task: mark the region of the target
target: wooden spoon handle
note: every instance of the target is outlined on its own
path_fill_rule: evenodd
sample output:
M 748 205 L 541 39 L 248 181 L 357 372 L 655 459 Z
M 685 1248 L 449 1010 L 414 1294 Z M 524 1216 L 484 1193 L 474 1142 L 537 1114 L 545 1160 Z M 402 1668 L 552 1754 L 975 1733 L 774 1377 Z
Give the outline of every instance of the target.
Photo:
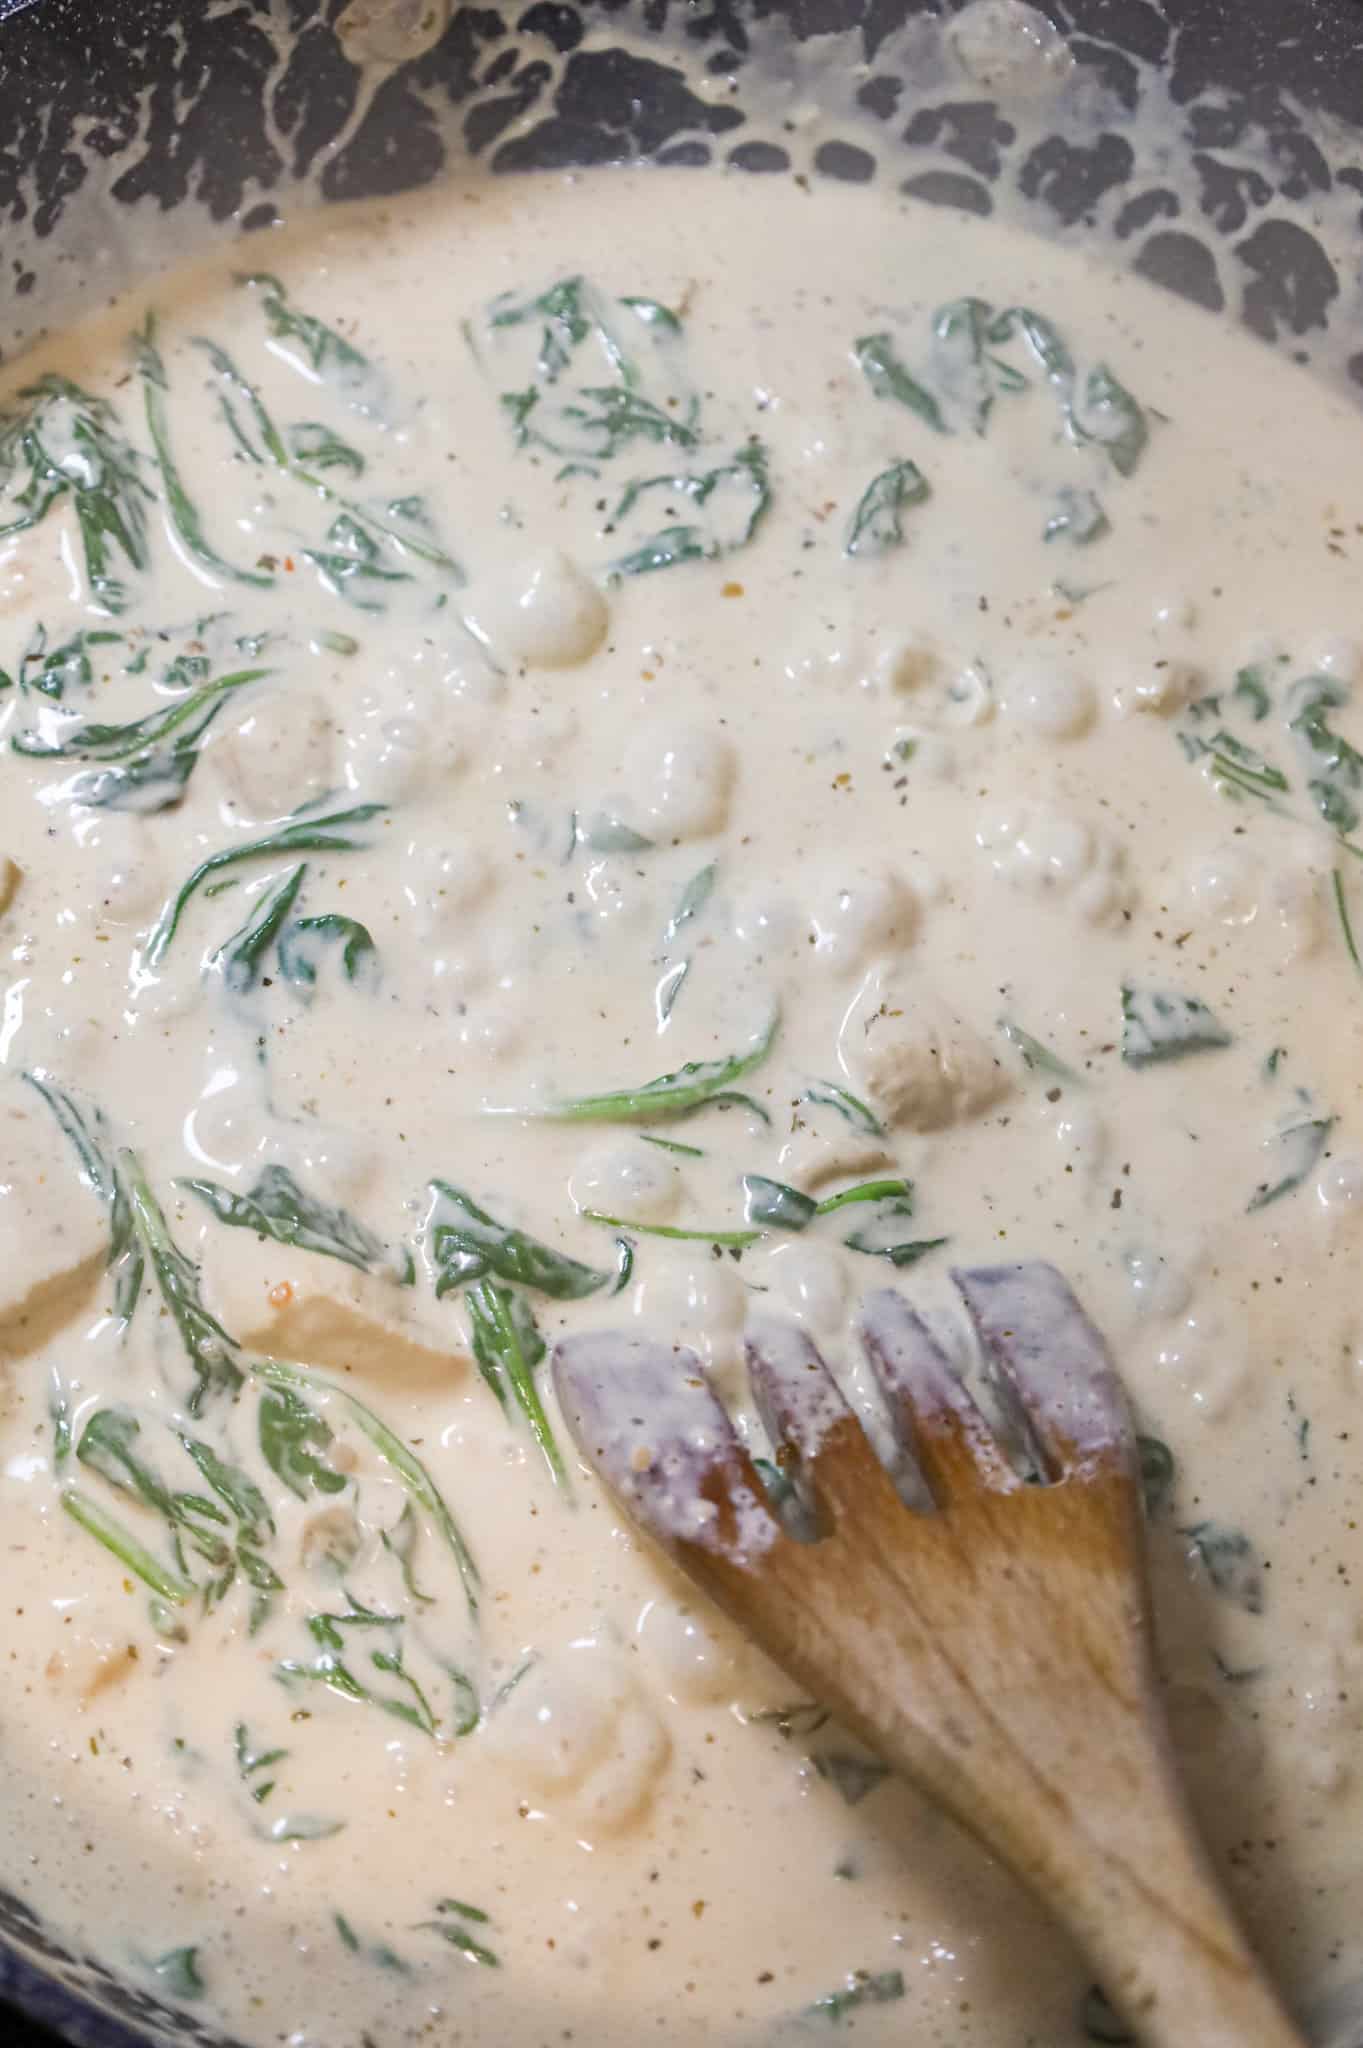
M 842 1623 L 831 1602 L 824 1607 L 818 1658 L 824 1683 L 821 1695 L 890 1763 L 939 1799 L 988 1849 L 1001 1856 L 1076 1938 L 1112 2006 L 1133 2026 L 1142 2048 L 1306 2048 L 1242 1934 L 1190 1821 L 1152 1704 L 1148 1722 L 1105 1730 L 1100 1706 L 1092 1714 L 1092 1733 L 1074 1729 L 1047 1754 L 1039 1715 L 995 1714 L 968 1689 L 958 1693 L 947 1714 L 926 1717 L 922 1707 L 927 1647 L 880 1635 L 869 1658 L 865 1631 Z M 790 1645 L 786 1655 L 799 1664 L 802 1645 Z M 939 1676 L 938 1699 L 950 1691 L 950 1680 Z
M 1242 1934 L 1186 1810 L 1150 1676 L 1138 1656 L 1116 1656 L 1075 1713 L 1056 1678 L 1046 1674 L 1029 1695 L 1025 1662 L 1014 1653 L 973 1683 L 942 1616 L 917 1638 L 903 1601 L 877 1603 L 897 1624 L 873 1634 L 844 1617 L 853 1604 L 846 1586 L 820 1605 L 819 1671 L 806 1667 L 812 1690 L 843 1715 L 892 1764 L 947 1806 L 962 1824 L 1005 1861 L 1076 1938 L 1112 2006 L 1130 2021 L 1143 2048 L 1306 2048 Z M 1020 1592 L 1030 1582 L 1040 1611 L 1041 1581 L 1015 1562 L 1012 1584 Z M 1062 1581 L 1072 1559 L 1051 1557 L 1046 1577 Z M 1079 1659 L 1054 1636 L 1057 1667 Z M 1080 1607 L 1077 1585 L 1068 1590 L 1062 1612 L 1072 1616 Z M 1080 1670 L 1099 1676 L 1096 1655 L 1071 1672 L 1076 1695 Z M 791 1643 L 786 1652 L 797 1662 L 807 1643 Z M 1140 1713 L 1129 1710 L 1131 1695 L 1144 1696 Z M 1114 1618 L 1107 1640 L 1120 1641 Z
M 1142 2048 L 1305 2048 L 1305 2038 L 1291 2021 L 1241 1932 L 1185 1807 L 1153 1691 L 1140 1715 L 1125 1710 L 1122 1685 L 1092 1688 L 1084 1718 L 1056 1710 L 1064 1692 L 1047 1683 L 1030 1699 L 957 1682 L 960 1667 L 948 1638 L 942 1665 L 931 1667 L 945 1631 L 914 1641 L 911 1624 L 882 1630 L 873 1638 L 837 1610 L 851 1604 L 823 1601 L 817 1659 L 824 1686 L 811 1688 L 838 1711 L 893 1765 L 939 1799 L 1063 1921 L 1084 1951 L 1109 2001 L 1134 2027 Z M 1138 1665 L 1125 1684 L 1146 1681 Z M 1051 1576 L 1063 1574 L 1062 1560 L 1052 1559 Z M 998 1676 L 1018 1677 L 1018 1660 Z M 786 1649 L 796 1663 L 806 1644 Z M 934 1698 L 925 1711 L 926 1678 Z
M 1191 1865 L 1159 1872 L 1160 1897 L 1136 1892 L 1100 1860 L 1075 1882 L 1087 1886 L 1082 1913 L 1062 1912 L 1083 1944 L 1113 2005 L 1132 2018 L 1144 2048 L 1305 2048 L 1305 2038 L 1294 2026 L 1248 1948 L 1210 1875 Z M 1092 1910 L 1101 1903 L 1101 1919 Z

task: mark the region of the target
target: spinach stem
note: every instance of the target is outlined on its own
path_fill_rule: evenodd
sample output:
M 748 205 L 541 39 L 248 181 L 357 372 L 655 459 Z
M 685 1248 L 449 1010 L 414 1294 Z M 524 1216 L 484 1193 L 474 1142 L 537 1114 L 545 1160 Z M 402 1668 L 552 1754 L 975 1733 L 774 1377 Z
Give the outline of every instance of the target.
M 634 1122 L 657 1118 L 681 1117 L 728 1092 L 734 1082 L 762 1064 L 770 1053 L 779 1029 L 779 1015 L 775 1013 L 748 1051 L 716 1060 L 690 1062 L 674 1072 L 659 1076 L 635 1088 L 565 1099 L 536 1114 L 553 1120 Z
M 164 1566 L 118 1521 L 78 1488 L 67 1485 L 59 1496 L 63 1510 L 79 1525 L 157 1594 L 176 1605 L 184 1605 L 192 1599 L 196 1590 L 193 1584 Z
M 1363 974 L 1363 965 L 1356 942 L 1345 894 L 1342 871 L 1338 867 L 1333 871 L 1332 882 L 1334 899 L 1348 955 L 1355 969 Z
M 746 1248 L 766 1233 L 760 1230 L 712 1230 L 655 1224 L 609 1215 L 590 1209 L 581 1211 L 586 1220 L 611 1228 L 676 1241 L 691 1241 L 709 1243 L 728 1248 Z

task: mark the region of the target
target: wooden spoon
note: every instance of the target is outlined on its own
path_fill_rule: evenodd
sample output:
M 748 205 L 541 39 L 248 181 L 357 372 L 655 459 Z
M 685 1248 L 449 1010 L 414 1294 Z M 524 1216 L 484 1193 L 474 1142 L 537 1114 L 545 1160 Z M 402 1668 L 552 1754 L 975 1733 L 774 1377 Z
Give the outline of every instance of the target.
M 566 1339 L 553 1356 L 559 1398 L 582 1452 L 641 1525 L 785 1670 L 1010 1866 L 1066 1924 L 1088 1955 L 1108 1997 L 1150 2048 L 1302 2048 L 1302 2040 L 1248 1948 L 1192 1827 L 1177 1780 L 1154 1671 L 1137 1451 L 1123 1396 L 1102 1341 L 1056 1269 L 1038 1262 L 953 1273 L 1001 1398 L 1017 1418 L 1043 1483 L 1020 1475 L 923 1321 L 896 1291 L 876 1293 L 863 1307 L 860 1338 L 930 1507 L 908 1509 L 813 1345 L 796 1326 L 765 1322 L 749 1336 L 748 1361 L 758 1409 L 810 1522 L 796 1541 L 691 1351 L 609 1332 Z

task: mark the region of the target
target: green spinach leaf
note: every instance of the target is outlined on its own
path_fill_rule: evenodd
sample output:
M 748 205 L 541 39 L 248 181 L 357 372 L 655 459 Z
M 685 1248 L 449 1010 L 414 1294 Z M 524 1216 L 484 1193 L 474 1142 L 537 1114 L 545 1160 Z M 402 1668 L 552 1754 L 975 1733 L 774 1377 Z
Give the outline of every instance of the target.
M 125 1325 L 131 1318 L 141 1294 L 146 1260 L 134 1222 L 125 1181 L 114 1159 L 108 1127 L 101 1111 L 94 1105 L 87 1112 L 52 1077 L 39 1070 L 27 1070 L 22 1078 L 39 1094 L 75 1152 L 84 1182 L 109 1211 L 110 1239 L 107 1266 L 113 1275 L 115 1313 Z
M 498 351 L 524 333 L 534 350 L 521 372 L 529 381 L 501 393 L 501 408 L 514 430 L 518 447 L 538 446 L 592 472 L 637 441 L 692 449 L 700 443 L 699 402 L 681 378 L 678 348 L 684 330 L 677 316 L 654 300 L 612 297 L 582 275 L 559 279 L 545 291 L 527 296 L 503 294 L 488 311 L 485 337 Z
M 186 909 L 198 890 L 213 876 L 235 865 L 297 852 L 350 852 L 362 850 L 373 842 L 360 835 L 360 828 L 387 813 L 388 806 L 369 802 L 325 815 L 316 815 L 306 810 L 295 813 L 282 827 L 256 840 L 232 843 L 200 861 L 175 896 L 167 901 L 147 939 L 143 962 L 150 968 L 159 964 L 170 947 Z
M 460 565 L 433 536 L 429 517 L 420 501 L 409 498 L 393 500 L 380 512 L 337 490 L 321 471 L 337 464 L 310 462 L 292 449 L 265 404 L 257 387 L 243 374 L 231 356 L 213 341 L 201 338 L 195 343 L 207 356 L 222 387 L 221 400 L 224 416 L 247 457 L 296 481 L 314 498 L 337 509 L 331 533 L 336 534 L 338 521 L 346 520 L 330 550 L 312 551 L 312 555 L 335 553 L 333 585 L 347 596 L 346 577 L 355 577 L 358 588 L 364 585 L 365 550 L 358 536 L 364 533 L 375 548 L 375 561 L 381 543 L 433 566 L 459 586 L 465 581 Z M 243 404 L 258 440 L 258 448 L 241 423 L 235 405 Z M 367 580 L 383 582 L 383 575 Z
M 477 1204 L 465 1190 L 438 1179 L 429 1185 L 435 1199 L 429 1218 L 429 1245 L 437 1270 L 436 1297 L 493 1275 L 501 1280 L 530 1288 L 558 1300 L 579 1300 L 607 1285 L 612 1275 L 560 1253 L 521 1230 L 500 1223 Z
M 905 1995 L 905 1979 L 898 1969 L 876 1973 L 862 1970 L 851 1972 L 840 1987 L 814 2000 L 802 2016 L 808 2019 L 838 2023 L 861 2008 L 898 2001 Z
M 853 355 L 872 392 L 877 398 L 894 402 L 906 407 L 935 431 L 946 434 L 949 430 L 938 401 L 926 387 L 911 374 L 898 355 L 892 336 L 884 332 L 859 338 L 853 345 Z
M 382 381 L 371 360 L 333 327 L 294 306 L 286 288 L 273 274 L 260 272 L 242 276 L 239 283 L 259 295 L 269 332 L 275 341 L 285 345 L 279 352 L 317 379 L 335 386 L 346 399 L 362 411 L 376 410 L 383 394 Z
M 420 1525 L 409 1498 L 405 1503 L 401 1514 L 391 1530 L 385 1529 L 380 1532 L 383 1547 L 398 1560 L 404 1587 L 410 1598 L 422 1606 L 433 1604 L 433 1598 L 420 1590 L 414 1577 L 414 1561 L 420 1534 Z
M 855 1130 L 868 1137 L 883 1138 L 886 1134 L 886 1127 L 869 1106 L 840 1085 L 826 1082 L 815 1082 L 806 1089 L 801 1099 L 819 1106 L 832 1108 Z
M 1129 1066 L 1139 1069 L 1201 1052 L 1226 1048 L 1232 1041 L 1230 1032 L 1198 997 L 1140 988 L 1124 983 L 1121 992 L 1122 1020 L 1122 1060 Z
M 1205 760 L 1207 774 L 1219 792 L 1236 800 L 1251 797 L 1271 808 L 1277 808 L 1279 797 L 1287 793 L 1290 787 L 1287 776 L 1264 756 L 1222 728 L 1207 738 L 1199 732 L 1184 729 L 1177 736 L 1188 761 Z M 1219 712 L 1219 699 L 1202 699 L 1189 706 L 1189 717 L 1197 723 L 1202 706 L 1215 703 Z
M 185 484 L 174 455 L 168 413 L 169 380 L 156 339 L 156 316 L 149 310 L 144 325 L 135 338 L 137 370 L 142 382 L 147 425 L 160 474 L 167 514 L 177 536 L 190 556 L 215 575 L 257 587 L 270 587 L 275 580 L 272 574 L 256 569 L 245 569 L 227 560 L 208 539 L 201 514 Z
M 818 1205 L 813 1198 L 788 1185 L 762 1175 L 747 1174 L 743 1176 L 744 1212 L 747 1221 L 759 1227 L 795 1231 L 803 1230 L 818 1212 Z
M 1071 398 L 1067 416 L 1070 430 L 1076 441 L 1097 443 L 1103 450 L 1114 468 L 1124 479 L 1135 473 L 1148 442 L 1149 432 L 1145 411 L 1106 365 L 1099 364 L 1088 373 L 1080 396 Z
M 555 1120 L 634 1122 L 684 1116 L 730 1092 L 734 1082 L 759 1067 L 769 1055 L 777 1035 L 779 1020 L 775 1015 L 750 1050 L 717 1060 L 689 1062 L 673 1073 L 662 1075 L 635 1088 L 564 1099 L 540 1114 Z
M 202 1303 L 197 1266 L 176 1246 L 138 1158 L 127 1150 L 119 1154 L 118 1169 L 127 1190 L 133 1225 L 145 1261 L 156 1282 L 197 1378 L 186 1404 L 191 1415 L 198 1416 L 210 1396 L 233 1393 L 242 1383 L 243 1375 L 238 1359 L 238 1345 Z
M 968 296 L 940 306 L 931 318 L 931 357 L 933 381 L 965 425 L 979 437 L 985 433 L 998 390 L 1016 390 L 1026 382 L 987 351 L 992 308 L 978 297 Z
M 1172 1495 L 1176 1473 L 1175 1461 L 1167 1445 L 1160 1439 L 1143 1434 L 1136 1438 L 1144 1505 L 1147 1518 L 1154 1519 L 1169 1502 Z
M 1327 1145 L 1336 1120 L 1332 1115 L 1295 1121 L 1278 1132 L 1268 1141 L 1278 1161 L 1276 1174 L 1258 1185 L 1248 1205 L 1247 1213 L 1254 1213 L 1274 1203 L 1300 1186 L 1315 1169 Z
M 263 1805 L 275 1788 L 275 1780 L 270 1779 L 254 1784 L 250 1782 L 262 1772 L 271 1770 L 289 1757 L 290 1752 L 286 1748 L 260 1749 L 252 1742 L 245 1722 L 237 1722 L 233 1735 L 234 1752 L 239 1773 L 249 1790 L 252 1802 Z
M 1264 1582 L 1262 1565 L 1255 1547 L 1241 1531 L 1207 1519 L 1180 1532 L 1188 1539 L 1190 1558 L 1196 1559 L 1210 1584 L 1219 1595 L 1252 1615 L 1261 1614 L 1264 1606 Z
M 650 493 L 658 492 L 706 511 L 704 522 L 670 523 L 609 564 L 608 575 L 612 581 L 676 566 L 682 562 L 720 557 L 745 547 L 753 538 L 772 500 L 766 446 L 753 438 L 727 462 L 707 471 L 641 479 L 630 484 L 617 504 L 606 530 L 615 534 Z
M 37 760 L 99 762 L 103 767 L 76 778 L 67 789 L 69 800 L 83 805 L 154 812 L 177 804 L 196 765 L 202 740 L 230 695 L 270 673 L 262 668 L 231 674 L 154 713 L 120 726 L 78 720 L 53 738 L 32 730 L 20 732 L 10 742 L 14 751 Z
M 379 980 L 379 954 L 372 936 L 366 926 L 351 918 L 334 912 L 294 919 L 281 933 L 278 950 L 279 970 L 286 980 L 308 992 L 315 989 L 324 955 L 338 948 L 342 973 L 350 984 L 373 987 Z
M 686 925 L 699 917 L 710 900 L 718 876 L 718 864 L 712 861 L 693 875 L 682 891 L 674 911 L 663 931 L 663 948 L 671 948 Z
M 175 1606 L 183 1606 L 193 1599 L 197 1588 L 185 1574 L 168 1568 L 152 1555 L 141 1542 L 98 1503 L 74 1486 L 66 1486 L 59 1497 L 63 1511 L 160 1599 Z
M 199 1949 L 196 1944 L 170 1950 L 152 1962 L 150 1968 L 165 1995 L 188 2003 L 205 1997 L 207 1988 L 198 1963 Z
M 472 1351 L 484 1379 L 506 1411 L 514 1404 L 519 1408 L 557 1486 L 567 1487 L 567 1474 L 540 1397 L 535 1375 L 546 1354 L 546 1347 L 526 1296 L 491 1279 L 482 1279 L 470 1287 L 464 1297 L 469 1316 Z
M 477 1613 L 479 1574 L 470 1550 L 441 1493 L 423 1462 L 372 1410 L 345 1387 L 312 1370 L 274 1358 L 256 1357 L 252 1361 L 253 1373 L 275 1392 L 294 1394 L 302 1400 L 325 1398 L 336 1403 L 391 1467 L 416 1505 L 424 1510 L 435 1525 L 458 1566 L 470 1612 Z
M 126 645 L 123 633 L 98 629 L 80 629 L 57 647 L 49 647 L 46 628 L 40 624 L 34 630 L 20 661 L 17 678 L 21 695 L 38 694 L 55 703 L 63 702 L 68 690 L 90 688 L 94 680 L 94 666 L 90 650 L 112 645 Z M 14 680 L 8 673 L 0 672 L 0 689 L 13 686 Z
M 300 1499 L 307 1500 L 312 1491 L 333 1496 L 343 1492 L 350 1481 L 327 1462 L 325 1454 L 334 1440 L 332 1429 L 293 1387 L 269 1387 L 260 1398 L 257 1421 L 260 1449 L 267 1463 L 284 1485 Z
M 881 471 L 865 489 L 855 509 L 845 544 L 845 554 L 856 557 L 881 554 L 901 545 L 905 539 L 901 514 L 907 508 L 924 502 L 930 496 L 930 486 L 916 464 L 901 458 Z
M 308 548 L 302 552 L 317 568 L 326 587 L 362 610 L 376 613 L 384 608 L 381 594 L 383 586 L 412 580 L 408 571 L 385 564 L 382 543 L 349 511 L 338 514 L 328 529 L 325 548 Z
M 227 1507 L 240 1526 L 241 1540 L 255 1547 L 263 1546 L 275 1533 L 275 1524 L 264 1495 L 245 1472 L 225 1460 L 207 1443 L 180 1431 L 180 1442 L 210 1488 Z
M 374 1232 L 343 1208 L 327 1204 L 303 1189 L 289 1170 L 277 1163 L 265 1166 L 254 1183 L 243 1195 L 205 1179 L 187 1178 L 176 1183 L 201 1199 L 224 1225 L 255 1231 L 261 1238 L 337 1259 L 361 1271 L 394 1278 L 408 1285 L 414 1276 L 410 1252 L 394 1253 Z
M 37 527 L 57 502 L 69 499 L 75 510 L 90 590 L 96 602 L 113 615 L 125 610 L 130 599 L 118 560 L 140 575 L 148 566 L 147 502 L 152 495 L 140 472 L 140 458 L 124 436 L 114 407 L 63 376 L 51 372 L 17 393 L 19 411 L 0 416 L 0 539 Z
M 307 1627 L 317 1648 L 311 1659 L 285 1659 L 275 1666 L 277 1676 L 286 1683 L 301 1681 L 319 1683 L 350 1701 L 368 1704 L 432 1737 L 437 1733 L 437 1718 L 425 1691 L 405 1666 L 401 1644 L 402 1617 L 368 1610 L 348 1595 L 348 1609 L 343 1614 L 319 1613 L 307 1617 Z M 397 1680 L 399 1691 L 380 1690 L 373 1682 L 360 1680 L 345 1660 L 350 1651 L 343 1630 L 353 1627 L 384 1631 L 389 1639 L 385 1647 L 368 1649 L 368 1665 L 374 1673 Z
M 1293 686 L 1289 728 L 1302 746 L 1314 772 L 1309 775 L 1307 788 L 1321 817 L 1336 832 L 1347 837 L 1357 826 L 1361 816 L 1359 792 L 1363 789 L 1363 756 L 1330 724 L 1330 713 L 1347 701 L 1348 692 L 1343 685 L 1326 676 L 1308 676 Z
M 289 453 L 294 462 L 318 471 L 337 469 L 356 476 L 363 475 L 367 465 L 363 455 L 321 422 L 298 422 L 287 429 L 286 439 Z
M 436 1911 L 444 1918 L 418 1923 L 414 1931 L 433 1932 L 472 1962 L 482 1967 L 500 1967 L 500 1959 L 471 1930 L 471 1926 L 487 1926 L 490 1917 L 482 1910 L 452 1899 L 445 1899 L 437 1902 Z
M 858 1806 L 889 1777 L 889 1768 L 877 1759 L 839 1750 L 814 1751 L 811 1758 L 818 1776 L 833 1786 L 847 1806 Z
M 223 986 L 231 995 L 242 996 L 254 989 L 261 978 L 266 959 L 291 913 L 307 872 L 306 863 L 300 863 L 272 887 L 267 886 L 246 921 L 213 956 L 211 966 L 221 977 Z
M 1075 1085 L 1080 1084 L 1080 1076 L 1040 1040 L 1007 1018 L 999 1019 L 999 1027 L 1008 1041 L 1017 1051 L 1027 1069 Z
M 1110 521 L 1095 492 L 1065 486 L 1056 494 L 1055 508 L 1043 529 L 1043 540 L 1050 542 L 1063 538 L 1077 546 L 1086 546 L 1100 538 L 1110 530 Z
M 221 1533 L 228 1517 L 210 1500 L 170 1489 L 137 1450 L 142 1427 L 130 1410 L 120 1407 L 98 1409 L 84 1426 L 76 1451 L 77 1461 L 166 1521 L 175 1539 L 178 1557 L 182 1540 L 213 1566 L 221 1568 L 230 1559 L 231 1549 Z
M 1249 664 L 1236 670 L 1232 692 L 1232 698 L 1244 703 L 1252 720 L 1261 723 L 1270 713 L 1273 702 L 1266 671 L 1262 664 Z

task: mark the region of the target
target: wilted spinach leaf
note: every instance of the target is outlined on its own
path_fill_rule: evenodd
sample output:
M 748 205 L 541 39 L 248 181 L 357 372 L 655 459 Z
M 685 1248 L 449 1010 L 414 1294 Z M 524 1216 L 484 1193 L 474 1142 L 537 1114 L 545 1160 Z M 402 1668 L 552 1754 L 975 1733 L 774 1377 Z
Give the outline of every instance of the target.
M 498 1222 L 465 1191 L 443 1180 L 429 1183 L 435 1199 L 429 1221 L 429 1244 L 438 1271 L 436 1297 L 484 1278 L 489 1272 L 501 1280 L 522 1285 L 560 1300 L 580 1299 L 600 1289 L 612 1279 L 611 1274 L 559 1253 L 527 1233 Z

